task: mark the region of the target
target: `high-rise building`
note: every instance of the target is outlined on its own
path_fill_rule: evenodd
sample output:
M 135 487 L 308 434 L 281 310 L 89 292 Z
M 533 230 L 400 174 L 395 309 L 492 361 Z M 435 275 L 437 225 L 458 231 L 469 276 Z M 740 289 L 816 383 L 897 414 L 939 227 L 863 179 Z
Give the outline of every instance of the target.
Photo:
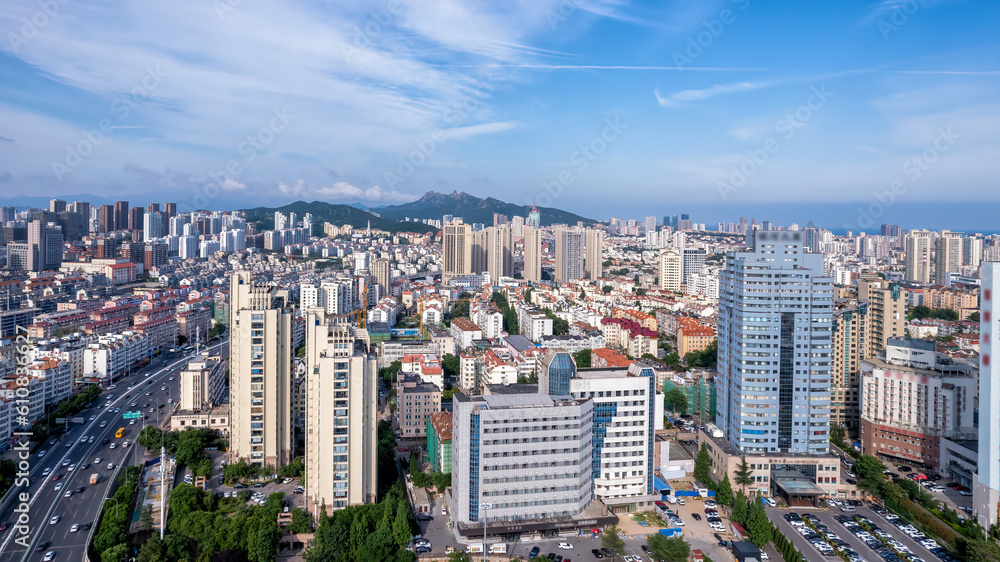
M 150 212 L 148 211 L 144 213 L 143 229 L 143 240 L 147 241 L 160 237 L 162 229 L 161 216 L 159 212 Z
M 533 282 L 539 282 L 542 278 L 541 272 L 542 238 L 542 232 L 539 228 L 528 226 L 524 226 L 524 268 L 522 273 L 523 279 Z
M 53 223 L 44 223 L 38 220 L 33 220 L 28 224 L 27 241 L 29 251 L 27 256 L 28 260 L 25 269 L 32 271 L 58 270 L 62 263 L 63 249 L 63 232 L 60 225 Z
M 443 252 L 442 281 L 446 282 L 455 276 L 466 275 L 473 273 L 472 264 L 472 235 L 471 226 L 463 223 L 459 218 L 454 221 L 444 225 L 443 240 Z
M 584 278 L 584 260 L 585 234 L 582 229 L 561 227 L 555 230 L 555 271 L 554 280 L 558 283 L 565 283 L 569 281 Z
M 514 249 L 513 234 L 510 225 L 505 222 L 502 225 L 486 229 L 486 256 L 487 266 L 486 270 L 490 278 L 491 282 L 495 284 L 499 282 L 500 277 L 511 277 L 513 273 L 513 259 Z
M 979 267 L 982 259 L 983 249 L 983 238 L 979 235 L 968 235 L 963 238 L 962 245 L 962 264 L 973 267 Z
M 128 229 L 134 231 L 144 231 L 144 210 L 140 207 L 131 207 L 128 212 Z
M 977 473 L 973 480 L 973 510 L 977 522 L 986 529 L 999 523 L 998 511 L 1000 507 L 1000 376 L 994 376 L 992 348 L 1000 349 L 1000 307 L 996 298 L 1000 295 L 1000 262 L 983 262 L 982 267 L 981 288 L 979 377 L 978 388 L 978 452 Z
M 306 508 L 316 517 L 324 503 L 328 513 L 350 506 L 373 503 L 377 500 L 377 476 L 378 456 L 377 435 L 378 413 L 378 368 L 375 354 L 369 351 L 367 336 L 360 338 L 353 327 L 346 323 L 336 323 L 319 308 L 306 310 L 305 453 Z
M 374 261 L 372 267 L 372 274 L 376 285 L 380 287 L 381 294 L 386 295 L 391 294 L 392 276 L 392 269 L 390 261 L 385 258 L 379 258 Z
M 659 288 L 662 290 L 680 292 L 682 288 L 683 280 L 683 269 L 681 253 L 677 249 L 671 248 L 660 249 L 659 258 Z
M 692 275 L 700 273 L 704 267 L 707 259 L 707 251 L 703 248 L 685 248 L 683 251 L 683 277 L 682 282 L 686 284 Z
M 934 280 L 934 284 L 947 285 L 947 273 L 960 273 L 963 258 L 962 237 L 961 233 L 946 230 L 939 232 L 935 239 Z
M 150 212 L 155 213 L 159 212 L 160 211 L 160 207 L 159 203 L 148 203 L 145 209 L 145 212 L 150 213 Z
M 62 212 L 66 210 L 66 201 L 59 199 L 50 199 L 50 204 L 49 211 L 53 213 L 57 213 Z
M 603 230 L 593 229 L 587 229 L 586 232 L 584 268 L 584 278 L 593 281 L 599 280 L 603 272 L 603 256 L 604 234 Z M 655 217 L 650 217 L 653 219 L 655 228 Z
M 905 280 L 911 282 L 929 284 L 931 277 L 931 233 L 926 230 L 910 230 L 905 237 Z
M 168 219 L 177 216 L 177 204 L 169 202 L 164 204 L 164 211 L 167 215 Z
M 486 273 L 488 268 L 487 254 L 488 236 L 486 229 L 481 229 L 477 230 L 474 228 L 471 234 L 471 269 L 472 273 L 478 275 Z
M 530 226 L 536 228 L 540 228 L 540 214 L 537 208 L 533 206 L 528 215 L 527 219 L 526 226 Z
M 831 376 L 831 423 L 839 425 L 847 429 L 850 435 L 857 436 L 859 425 L 859 386 L 861 361 L 871 358 L 871 333 L 872 319 L 871 304 L 867 301 L 855 299 L 841 299 L 836 301 L 833 316 L 833 331 L 832 340 L 833 358 Z
M 100 205 L 98 209 L 98 233 L 108 233 L 116 230 L 116 217 L 114 208 L 110 205 Z
M 91 228 L 91 206 L 89 202 L 77 201 L 73 205 L 73 210 L 80 215 L 82 223 L 81 232 L 83 236 L 89 235 Z
M 563 527 L 583 515 L 593 498 L 592 451 L 594 406 L 591 400 L 535 394 L 468 396 L 458 392 L 454 396 L 452 440 L 464 446 L 452 448 L 452 519 L 465 525 L 486 523 L 489 532 L 498 535 L 521 532 L 525 529 L 553 529 L 556 522 Z M 477 536 L 482 540 L 484 531 L 480 528 Z
M 655 231 L 657 224 L 657 220 L 655 216 L 647 216 L 644 220 L 644 230 L 646 233 Z
M 295 311 L 288 304 L 288 292 L 273 284 L 259 285 L 252 280 L 250 272 L 241 271 L 232 273 L 230 291 L 230 450 L 232 459 L 246 459 L 249 463 L 261 466 L 268 465 L 277 468 L 289 463 L 293 444 L 291 436 L 291 378 L 294 353 L 292 342 Z
M 165 243 L 147 243 L 144 247 L 144 267 L 147 272 L 155 267 L 159 267 L 167 263 L 169 249 L 169 245 Z
M 889 338 L 901 338 L 905 336 L 907 316 L 907 299 L 906 292 L 899 284 L 882 279 L 860 279 L 858 283 L 858 299 L 869 303 L 869 314 L 871 318 L 871 326 L 867 334 L 868 340 L 869 355 L 862 357 L 864 359 L 884 353 Z
M 724 270 L 720 273 L 718 331 L 717 422 L 731 442 L 745 453 L 767 453 L 771 452 L 817 454 L 827 453 L 829 448 L 832 305 L 832 279 L 823 276 L 823 256 L 804 252 L 801 232 L 756 230 L 751 233 L 752 252 L 728 252 Z
M 81 216 L 76 212 L 64 210 L 58 213 L 58 220 L 59 224 L 62 228 L 64 237 L 66 241 L 71 241 L 80 240 L 81 236 L 85 234 L 85 225 Z

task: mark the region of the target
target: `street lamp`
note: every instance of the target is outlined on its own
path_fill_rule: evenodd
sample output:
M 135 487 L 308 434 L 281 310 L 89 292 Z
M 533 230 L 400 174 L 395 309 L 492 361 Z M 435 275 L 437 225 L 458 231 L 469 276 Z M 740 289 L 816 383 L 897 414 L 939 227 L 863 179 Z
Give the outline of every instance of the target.
M 483 556 L 483 561 L 486 562 L 487 550 L 487 516 L 488 510 L 494 508 L 493 504 L 488 502 L 481 505 L 485 514 L 483 515 L 484 531 Z
M 116 520 L 118 517 L 118 511 L 119 501 L 117 498 L 111 497 L 106 497 L 105 500 L 106 501 L 112 500 L 116 502 Z

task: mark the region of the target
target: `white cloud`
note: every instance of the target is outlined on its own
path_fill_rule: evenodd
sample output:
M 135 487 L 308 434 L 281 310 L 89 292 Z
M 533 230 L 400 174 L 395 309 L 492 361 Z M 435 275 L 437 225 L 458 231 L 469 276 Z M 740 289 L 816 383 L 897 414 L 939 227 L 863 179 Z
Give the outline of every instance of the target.
M 292 184 L 280 183 L 278 187 L 281 193 L 290 197 L 307 199 L 328 200 L 342 202 L 354 202 L 358 201 L 373 202 L 401 202 L 412 201 L 418 197 L 412 195 L 393 190 L 386 190 L 377 185 L 366 189 L 359 188 L 346 182 L 336 182 L 328 186 L 316 186 L 308 184 L 301 178 Z
M 469 126 L 446 129 L 442 130 L 450 139 L 461 140 L 484 134 L 491 134 L 510 130 L 516 127 L 517 123 L 513 121 L 506 122 L 493 122 Z
M 764 88 L 770 85 L 770 83 L 758 82 L 737 82 L 739 83 L 719 84 L 703 89 L 697 89 L 683 90 L 663 97 L 658 90 L 654 90 L 658 103 L 662 106 L 670 106 L 677 105 L 682 102 L 696 101 L 728 93 L 748 91 Z

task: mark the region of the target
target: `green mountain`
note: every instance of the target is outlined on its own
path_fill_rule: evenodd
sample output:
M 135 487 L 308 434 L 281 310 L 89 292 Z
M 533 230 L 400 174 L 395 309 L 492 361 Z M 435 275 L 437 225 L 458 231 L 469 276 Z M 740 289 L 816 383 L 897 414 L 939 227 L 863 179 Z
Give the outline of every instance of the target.
M 313 235 L 322 235 L 323 222 L 328 222 L 338 225 L 350 224 L 356 228 L 366 228 L 369 224 L 374 229 L 379 229 L 391 232 L 432 232 L 438 230 L 431 226 L 415 222 L 399 222 L 395 220 L 378 217 L 367 211 L 346 205 L 332 204 L 319 201 L 308 202 L 302 201 L 298 201 L 279 207 L 259 207 L 248 209 L 244 209 L 248 222 L 257 224 L 261 229 L 272 229 L 274 225 L 274 212 L 279 211 L 285 214 L 295 213 L 301 218 L 307 213 L 312 213 L 314 226 Z
M 418 201 L 397 205 L 385 206 L 373 210 L 384 218 L 398 220 L 408 217 L 412 219 L 434 219 L 441 220 L 444 214 L 462 217 L 465 223 L 482 223 L 492 226 L 494 213 L 504 214 L 509 219 L 515 216 L 527 216 L 532 206 L 507 203 L 491 197 L 482 199 L 463 192 L 454 191 L 450 194 L 446 194 L 429 191 Z M 594 224 L 594 220 L 554 208 L 538 207 L 542 225 L 561 224 L 575 225 L 579 220 L 586 224 Z

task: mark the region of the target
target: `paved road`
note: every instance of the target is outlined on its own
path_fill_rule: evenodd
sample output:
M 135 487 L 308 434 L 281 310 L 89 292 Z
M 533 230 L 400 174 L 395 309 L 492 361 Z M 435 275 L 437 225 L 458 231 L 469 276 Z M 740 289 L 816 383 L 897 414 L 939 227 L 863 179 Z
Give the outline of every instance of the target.
M 169 398 L 176 399 L 179 393 L 179 373 L 191 358 L 177 356 L 154 362 L 151 366 L 117 382 L 116 390 L 108 390 L 95 402 L 95 406 L 80 413 L 88 422 L 73 426 L 52 445 L 48 442 L 32 456 L 28 492 L 32 495 L 29 502 L 30 530 L 27 549 L 13 540 L 18 536 L 13 525 L 17 520 L 16 501 L 0 506 L 0 521 L 7 521 L 12 525 L 0 539 L 0 560 L 41 560 L 47 550 L 55 551 L 57 560 L 80 560 L 83 556 L 89 531 L 70 532 L 73 524 L 94 523 L 103 498 L 107 497 L 114 470 L 107 470 L 108 462 L 116 469 L 127 459 L 127 464 L 133 464 L 146 452 L 134 442 L 144 424 L 157 424 L 159 416 L 158 404 L 167 404 Z M 122 411 L 142 410 L 144 418 L 131 424 L 122 419 Z M 224 341 L 210 346 L 212 351 L 225 350 L 228 342 Z M 89 485 L 90 474 L 100 474 L 100 482 L 94 486 Z M 121 440 L 114 437 L 119 427 L 126 427 L 126 434 Z M 77 490 L 80 486 L 84 491 L 65 498 L 66 490 Z M 94 437 L 94 443 L 82 443 L 83 436 Z M 109 404 L 101 400 L 109 394 L 115 395 Z M 53 515 L 62 518 L 56 524 L 49 524 Z M 51 543 L 42 552 L 36 549 L 42 543 Z M 42 473 L 47 467 L 53 473 L 43 477 Z M 126 449 L 123 445 L 125 440 L 131 444 Z M 57 482 L 52 479 L 57 473 L 60 477 Z M 40 456 L 41 450 L 48 450 L 44 456 Z M 129 391 L 128 385 L 138 385 Z M 64 462 L 75 467 L 63 466 Z M 151 406 L 140 408 L 147 403 Z

